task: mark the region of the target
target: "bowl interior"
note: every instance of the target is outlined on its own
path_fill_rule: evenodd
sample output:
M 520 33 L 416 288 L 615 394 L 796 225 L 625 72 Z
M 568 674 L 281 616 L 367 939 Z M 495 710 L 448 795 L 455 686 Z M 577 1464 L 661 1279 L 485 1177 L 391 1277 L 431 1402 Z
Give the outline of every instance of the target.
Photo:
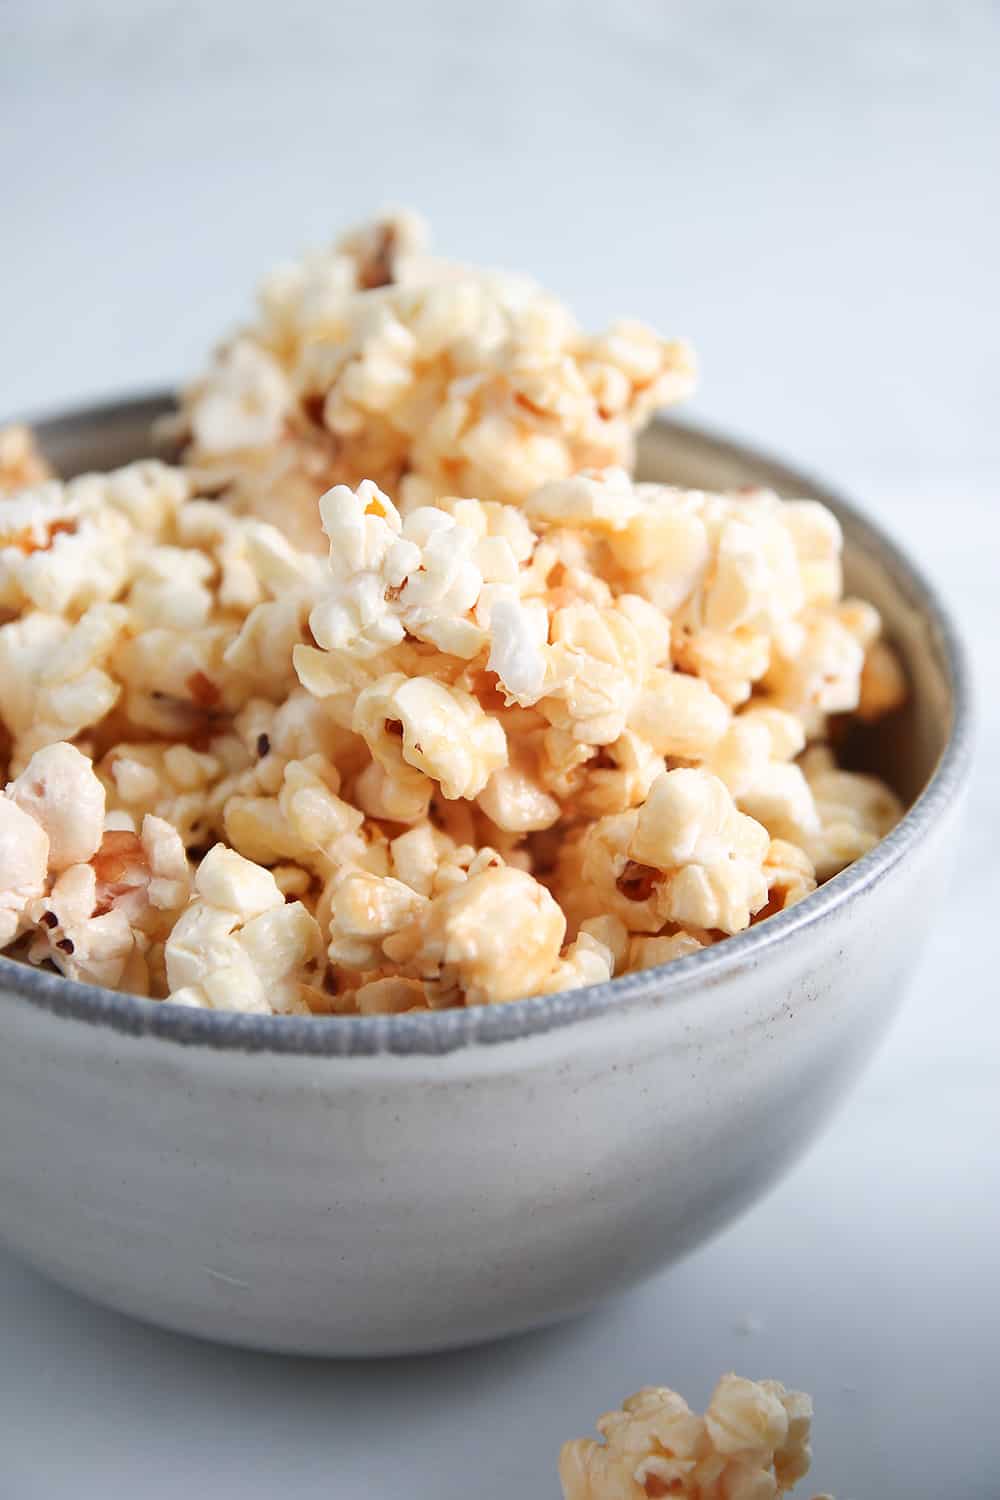
M 638 471 L 641 478 L 712 490 L 728 490 L 751 484 L 769 487 L 788 497 L 807 496 L 821 500 L 836 512 L 844 528 L 846 589 L 871 601 L 881 612 L 887 633 L 902 657 L 913 691 L 907 708 L 873 730 L 855 729 L 840 747 L 841 758 L 856 769 L 870 769 L 888 780 L 908 803 L 915 799 L 927 782 L 950 736 L 955 705 L 946 651 L 919 585 L 906 561 L 852 506 L 821 482 L 761 454 L 674 420 L 655 420 L 639 441 Z M 43 450 L 64 478 L 91 469 L 114 467 L 154 453 L 172 456 L 153 436 L 154 424 L 174 410 L 169 394 L 156 394 L 71 413 L 35 424 Z

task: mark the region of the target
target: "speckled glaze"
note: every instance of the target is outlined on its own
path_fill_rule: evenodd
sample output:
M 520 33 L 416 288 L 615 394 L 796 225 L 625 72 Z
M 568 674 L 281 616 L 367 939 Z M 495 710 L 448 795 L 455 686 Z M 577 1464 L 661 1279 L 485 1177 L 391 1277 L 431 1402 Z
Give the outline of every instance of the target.
M 949 621 L 930 589 L 890 542 L 826 487 L 742 448 L 674 423 L 657 423 L 642 444 L 643 476 L 718 489 L 752 482 L 822 499 L 840 515 L 848 542 L 848 585 L 880 606 L 915 688 L 906 720 L 873 759 L 915 803 L 888 840 L 793 909 L 719 946 L 661 968 L 581 991 L 496 1007 L 398 1017 L 277 1019 L 195 1012 L 83 986 L 0 959 L 0 1234 L 38 1268 L 88 1296 L 167 1327 L 257 1348 L 338 1355 L 402 1353 L 470 1343 L 570 1317 L 695 1247 L 760 1195 L 801 1151 L 843 1097 L 890 1021 L 919 952 L 928 910 L 941 904 L 971 751 L 966 671 Z M 41 424 L 44 446 L 64 473 L 121 462 L 150 451 L 149 424 L 168 404 L 159 397 L 79 413 Z

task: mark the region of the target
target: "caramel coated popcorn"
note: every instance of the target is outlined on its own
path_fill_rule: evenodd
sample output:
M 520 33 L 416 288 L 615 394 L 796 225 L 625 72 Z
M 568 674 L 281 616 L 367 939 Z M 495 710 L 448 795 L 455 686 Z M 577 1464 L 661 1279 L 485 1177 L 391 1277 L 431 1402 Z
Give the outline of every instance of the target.
M 811 1398 L 768 1379 L 757 1382 L 731 1374 L 720 1379 L 703 1417 L 693 1413 L 681 1396 L 664 1387 L 646 1387 L 596 1422 L 600 1440 L 581 1439 L 564 1443 L 558 1466 L 565 1500 L 656 1500 L 667 1496 L 690 1500 L 773 1500 L 791 1490 L 810 1468 Z
M 698 952 L 798 901 L 889 832 L 902 809 L 886 785 L 837 765 L 833 748 L 845 715 L 871 722 L 900 704 L 906 684 L 872 605 L 842 596 L 840 527 L 821 505 L 760 492 L 716 495 L 633 481 L 626 467 L 636 426 L 691 383 L 688 351 L 630 323 L 598 338 L 582 335 L 563 308 L 525 281 L 430 260 L 417 222 L 400 215 L 351 234 L 333 251 L 276 272 L 265 285 L 255 326 L 229 343 L 183 404 L 191 446 L 180 468 L 151 461 L 62 482 L 38 474 L 22 437 L 0 439 L 5 468 L 32 481 L 0 501 L 0 707 L 8 787 L 0 799 L 0 946 L 75 977 L 201 1008 L 283 1013 L 376 1013 L 502 1002 L 597 982 Z
M 39 482 L 50 477 L 49 466 L 37 447 L 30 429 L 18 424 L 0 428 L 0 497 L 13 494 L 25 487 Z
M 686 343 L 662 339 L 637 322 L 620 321 L 602 335 L 585 335 L 565 307 L 526 278 L 455 265 L 426 255 L 424 226 L 413 215 L 397 215 L 344 237 L 333 249 L 275 269 L 260 289 L 256 321 L 223 345 L 205 374 L 185 393 L 184 410 L 190 439 L 189 460 L 225 485 L 235 507 L 285 526 L 299 543 L 320 545 L 315 500 L 337 481 L 354 488 L 365 478 L 394 493 L 403 509 L 457 494 L 517 504 L 543 481 L 567 477 L 581 469 L 629 462 L 635 430 L 658 408 L 690 394 L 694 360 Z

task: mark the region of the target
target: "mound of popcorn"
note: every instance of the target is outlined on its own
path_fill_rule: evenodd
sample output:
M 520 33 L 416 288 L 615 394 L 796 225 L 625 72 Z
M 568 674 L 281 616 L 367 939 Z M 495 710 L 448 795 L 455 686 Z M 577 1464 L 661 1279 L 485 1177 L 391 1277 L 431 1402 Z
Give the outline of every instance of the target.
M 664 1387 L 646 1387 L 626 1400 L 620 1408 L 601 1417 L 596 1424 L 601 1440 L 581 1439 L 564 1443 L 558 1464 L 564 1500 L 657 1500 L 661 1497 L 686 1497 L 690 1500 L 773 1500 L 791 1490 L 810 1468 L 811 1398 L 771 1380 L 756 1382 L 730 1373 L 719 1381 L 703 1416 L 695 1414 L 678 1394 Z
M 694 384 L 693 354 L 682 340 L 664 340 L 636 321 L 619 321 L 601 335 L 585 335 L 566 308 L 526 277 L 456 265 L 429 256 L 423 222 L 403 212 L 347 235 L 332 249 L 277 268 L 262 285 L 255 321 L 223 344 L 204 375 L 184 393 L 183 412 L 189 459 L 239 510 L 279 524 L 301 545 L 326 549 L 317 521 L 316 500 L 338 481 L 353 488 L 366 478 L 392 493 L 404 510 L 456 494 L 516 504 L 543 482 L 631 460 L 635 431 L 655 410 L 689 394 Z
M 51 477 L 51 470 L 38 448 L 30 429 L 21 424 L 0 427 L 0 497 L 10 495 L 25 487 Z
M 583 335 L 560 305 L 526 282 L 431 260 L 415 221 L 399 215 L 348 235 L 335 250 L 275 273 L 264 287 L 257 324 L 228 344 L 182 405 L 189 446 L 179 467 L 152 460 L 63 482 L 49 477 L 26 436 L 0 438 L 0 477 L 18 476 L 0 503 L 0 716 L 7 787 L 0 799 L 0 944 L 13 956 L 81 979 L 195 1007 L 278 1014 L 381 1013 L 499 1002 L 564 990 L 685 957 L 787 908 L 873 846 L 902 814 L 891 789 L 836 762 L 844 724 L 876 721 L 903 702 L 907 684 L 871 604 L 842 596 L 840 527 L 824 506 L 758 491 L 714 495 L 635 481 L 627 471 L 635 431 L 652 409 L 688 390 L 692 363 L 684 346 L 627 323 L 598 338 Z

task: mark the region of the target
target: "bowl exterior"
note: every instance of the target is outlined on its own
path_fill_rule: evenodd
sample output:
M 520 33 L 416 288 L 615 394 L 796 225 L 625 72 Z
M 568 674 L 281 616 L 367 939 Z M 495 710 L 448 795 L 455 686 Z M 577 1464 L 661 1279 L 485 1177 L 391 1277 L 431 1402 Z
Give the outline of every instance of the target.
M 28 1261 L 90 1297 L 167 1327 L 259 1348 L 336 1355 L 403 1353 L 470 1343 L 569 1317 L 681 1256 L 752 1202 L 816 1134 L 890 1020 L 918 953 L 927 913 L 942 895 L 960 804 L 954 798 L 883 878 L 738 965 L 688 987 L 653 984 L 601 1015 L 545 1033 L 428 1056 L 327 1057 L 212 1048 L 148 1034 L 132 1035 L 45 1010 L 12 993 L 0 1003 L 0 1196 L 3 1236 Z

